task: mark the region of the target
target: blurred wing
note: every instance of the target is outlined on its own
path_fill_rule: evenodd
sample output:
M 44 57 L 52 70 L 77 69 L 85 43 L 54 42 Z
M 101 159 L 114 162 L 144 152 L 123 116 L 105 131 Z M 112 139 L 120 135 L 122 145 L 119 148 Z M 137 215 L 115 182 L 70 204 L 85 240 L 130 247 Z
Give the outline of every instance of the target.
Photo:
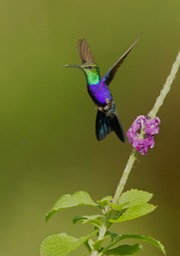
M 78 44 L 79 46 L 79 52 L 82 63 L 82 64 L 87 63 L 91 64 L 95 64 L 95 61 L 92 53 L 88 44 L 86 40 L 82 39 L 80 39 Z
M 105 75 L 103 78 L 104 81 L 108 86 L 114 77 L 117 71 L 120 66 L 124 61 L 127 56 L 130 52 L 137 42 L 139 40 L 140 36 L 136 39 L 136 40 L 130 47 L 117 61 Z

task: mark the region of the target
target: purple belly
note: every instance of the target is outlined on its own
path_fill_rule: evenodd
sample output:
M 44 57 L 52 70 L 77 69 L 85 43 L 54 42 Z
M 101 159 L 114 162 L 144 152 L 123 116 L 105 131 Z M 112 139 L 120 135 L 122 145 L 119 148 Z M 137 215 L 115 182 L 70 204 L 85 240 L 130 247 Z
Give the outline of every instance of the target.
M 88 85 L 88 91 L 91 97 L 96 104 L 100 106 L 106 106 L 108 102 L 111 102 L 112 100 L 112 95 L 107 85 L 101 82 L 99 84 L 93 85 Z

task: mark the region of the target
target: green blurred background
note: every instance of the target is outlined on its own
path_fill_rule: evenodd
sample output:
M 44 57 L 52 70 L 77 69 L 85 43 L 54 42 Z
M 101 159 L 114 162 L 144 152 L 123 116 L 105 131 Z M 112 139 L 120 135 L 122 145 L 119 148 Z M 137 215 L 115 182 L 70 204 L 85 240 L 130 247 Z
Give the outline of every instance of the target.
M 84 37 L 88 40 L 103 74 L 133 42 L 139 34 L 143 33 L 141 39 L 126 60 L 113 81 L 111 88 L 124 129 L 128 128 L 137 115 L 148 113 L 165 81 L 180 47 L 180 0 L 153 0 L 149 1 L 139 0 L 83 1 L 53 0 L 49 1 L 37 0 L 25 1 L 1 0 L 0 5 L 0 114 L 0 162 L 1 168 L 0 177 L 1 214 L 0 223 L 0 255 L 6 256 L 13 255 L 38 256 L 40 243 L 50 233 L 66 232 L 77 237 L 87 234 L 92 228 L 88 226 L 73 225 L 71 221 L 72 216 L 87 213 L 90 209 L 80 208 L 59 213 L 46 224 L 44 218 L 45 214 L 62 194 L 83 190 L 87 191 L 94 199 L 113 194 L 129 155 L 131 148 L 128 142 L 124 145 L 112 134 L 102 142 L 97 142 L 94 131 L 96 111 L 86 91 L 85 79 L 79 70 L 61 68 L 63 64 L 80 63 L 77 51 L 77 40 Z M 179 117 L 180 73 L 159 114 L 162 122 L 160 134 L 156 138 L 156 146 L 144 157 L 139 157 L 126 187 L 143 189 L 154 193 L 153 203 L 159 206 L 155 212 L 140 219 L 119 225 L 113 230 L 118 232 L 148 234 L 162 241 L 166 247 L 168 255 L 177 255 L 179 236 L 180 195 L 179 190 L 179 158 L 180 126 Z M 162 255 L 159 251 L 145 244 L 145 250 L 138 255 Z M 88 255 L 85 250 L 79 250 L 71 255 Z

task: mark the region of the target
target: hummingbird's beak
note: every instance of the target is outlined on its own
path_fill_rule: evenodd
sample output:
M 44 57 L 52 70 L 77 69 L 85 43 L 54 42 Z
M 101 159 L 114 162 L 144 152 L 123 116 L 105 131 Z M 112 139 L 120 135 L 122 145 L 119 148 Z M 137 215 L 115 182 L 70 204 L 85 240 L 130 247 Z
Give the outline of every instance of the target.
M 80 65 L 73 64 L 71 65 L 66 65 L 62 66 L 65 68 L 67 67 L 74 68 L 80 68 Z

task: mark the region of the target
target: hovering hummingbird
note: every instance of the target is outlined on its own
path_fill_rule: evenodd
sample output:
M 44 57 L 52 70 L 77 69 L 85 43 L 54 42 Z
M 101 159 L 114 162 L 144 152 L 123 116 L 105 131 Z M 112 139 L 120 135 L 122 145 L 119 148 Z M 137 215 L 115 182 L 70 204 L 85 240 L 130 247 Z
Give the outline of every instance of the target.
M 84 72 L 86 79 L 87 85 L 87 89 L 90 96 L 97 107 L 96 126 L 96 136 L 99 141 L 103 139 L 112 131 L 114 131 L 121 141 L 125 143 L 125 135 L 123 129 L 116 112 L 115 101 L 114 103 L 113 98 L 108 86 L 113 79 L 118 69 L 124 60 L 135 45 L 139 39 L 139 36 L 134 43 L 130 47 L 115 63 L 101 79 L 100 70 L 98 66 L 95 61 L 94 57 L 86 40 L 80 39 L 78 43 L 79 48 L 79 52 L 82 63 L 81 65 L 65 65 L 64 67 L 80 68 Z

